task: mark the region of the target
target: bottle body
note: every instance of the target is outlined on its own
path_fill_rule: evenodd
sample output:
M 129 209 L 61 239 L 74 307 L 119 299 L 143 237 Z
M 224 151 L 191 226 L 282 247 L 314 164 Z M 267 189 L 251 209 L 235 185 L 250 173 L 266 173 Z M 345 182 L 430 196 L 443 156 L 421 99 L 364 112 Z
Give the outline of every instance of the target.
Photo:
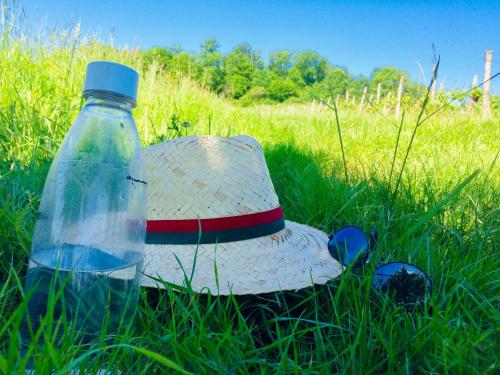
M 28 313 L 30 322 L 35 332 L 52 302 L 56 319 L 63 314 L 74 323 L 77 330 L 91 337 L 101 331 L 103 323 L 111 333 L 132 317 L 138 298 L 138 277 L 142 268 L 144 244 L 146 197 L 146 188 L 142 173 L 142 155 L 137 130 L 127 101 L 103 94 L 90 97 L 65 138 L 51 166 L 45 184 L 33 238 L 25 289 L 28 296 Z M 59 290 L 63 291 L 55 302 L 53 293 Z

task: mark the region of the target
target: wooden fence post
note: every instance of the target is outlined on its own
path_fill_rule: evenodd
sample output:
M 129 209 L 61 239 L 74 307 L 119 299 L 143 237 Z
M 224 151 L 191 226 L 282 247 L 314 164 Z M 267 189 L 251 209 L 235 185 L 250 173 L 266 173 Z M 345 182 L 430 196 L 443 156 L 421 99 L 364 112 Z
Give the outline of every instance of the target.
M 434 102 L 436 90 L 436 80 L 434 80 L 431 87 L 430 97 L 430 101 L 433 102 Z M 436 66 L 434 63 L 432 66 L 432 77 L 434 77 Z
M 467 112 L 471 112 L 478 101 L 479 99 L 477 92 L 471 91 L 471 93 L 469 95 L 469 99 L 470 99 L 467 105 Z M 473 79 L 471 89 L 473 89 L 477 87 L 478 80 L 478 76 L 476 73 L 473 77 Z
M 404 77 L 403 74 L 400 78 L 398 86 L 397 98 L 396 113 L 396 117 L 399 117 L 401 108 L 401 101 L 403 90 Z
M 378 104 L 380 102 L 381 94 L 381 83 L 379 82 L 377 86 L 376 103 Z
M 493 52 L 492 50 L 486 50 L 484 58 L 484 73 L 483 78 L 484 86 L 483 84 L 482 103 L 482 118 L 491 118 L 490 95 L 490 81 L 489 81 L 491 74 L 491 67 Z
M 383 108 L 382 110 L 384 114 L 386 114 L 387 108 L 388 104 L 390 109 L 390 106 L 389 101 L 391 97 L 391 91 L 389 91 L 386 96 L 383 106 Z
M 358 111 L 361 112 L 364 104 L 365 98 L 367 91 L 367 87 L 365 86 L 363 90 L 361 100 L 360 102 Z

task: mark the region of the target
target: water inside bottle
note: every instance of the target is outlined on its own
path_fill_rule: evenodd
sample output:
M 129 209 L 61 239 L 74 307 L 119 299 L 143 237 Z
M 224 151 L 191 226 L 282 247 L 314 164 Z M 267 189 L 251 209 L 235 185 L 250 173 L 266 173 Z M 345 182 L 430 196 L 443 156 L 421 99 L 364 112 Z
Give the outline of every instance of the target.
M 100 249 L 81 245 L 65 244 L 56 248 L 34 249 L 30 261 L 26 278 L 26 290 L 32 294 L 28 302 L 27 310 L 34 333 L 39 327 L 42 319 L 46 314 L 50 303 L 54 304 L 54 321 L 65 315 L 68 322 L 73 322 L 83 342 L 89 341 L 100 333 L 102 328 L 106 325 L 108 331 L 115 333 L 120 325 L 126 325 L 135 313 L 138 296 L 137 280 L 142 269 L 143 257 L 141 252 L 133 251 L 122 252 L 120 258 Z M 31 337 L 25 316 L 21 331 L 23 342 L 28 344 Z M 56 294 L 58 290 L 62 290 L 61 297 L 54 303 L 54 299 L 51 295 Z

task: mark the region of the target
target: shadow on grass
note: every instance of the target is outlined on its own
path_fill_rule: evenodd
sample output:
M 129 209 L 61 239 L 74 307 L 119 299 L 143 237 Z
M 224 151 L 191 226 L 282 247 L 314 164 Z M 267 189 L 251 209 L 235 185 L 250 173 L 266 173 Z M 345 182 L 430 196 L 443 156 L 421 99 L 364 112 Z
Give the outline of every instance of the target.
M 325 285 L 317 285 L 294 291 L 287 291 L 255 295 L 233 296 L 209 296 L 192 292 L 186 296 L 170 291 L 146 289 L 146 310 L 158 310 L 163 303 L 172 303 L 174 307 L 186 304 L 196 304 L 195 310 L 200 309 L 200 316 L 209 316 L 212 320 L 209 324 L 214 328 L 218 326 L 223 330 L 224 324 L 230 324 L 236 332 L 241 325 L 246 327 L 252 332 L 252 344 L 257 351 L 262 350 L 273 357 L 283 350 L 286 340 L 296 336 L 303 344 L 316 346 L 325 334 L 329 335 L 346 324 L 355 324 L 353 317 L 361 314 L 368 306 L 371 289 L 371 277 L 368 273 L 363 279 L 349 272 Z M 377 204 L 375 200 L 386 201 L 384 194 L 388 194 L 381 181 L 358 180 L 354 185 L 346 184 L 343 178 L 341 161 L 329 164 L 328 155 L 320 154 L 316 155 L 299 149 L 292 143 L 268 147 L 264 149 L 266 159 L 274 185 L 287 219 L 317 227 L 328 233 L 344 225 L 356 225 L 367 228 L 376 224 L 380 226 L 380 211 L 384 209 L 383 204 Z M 346 333 L 338 331 L 333 335 L 342 335 Z M 357 313 L 346 313 L 351 308 Z
M 380 234 L 378 247 L 370 262 L 359 276 L 349 270 L 326 285 L 317 285 L 299 290 L 252 295 L 221 297 L 197 294 L 191 291 L 185 293 L 150 289 L 146 289 L 142 307 L 144 316 L 154 315 L 156 311 L 169 309 L 169 313 L 158 318 L 162 324 L 187 328 L 188 324 L 198 335 L 209 330 L 215 336 L 230 332 L 245 347 L 245 351 L 279 367 L 283 365 L 283 356 L 305 368 L 314 360 L 318 370 L 356 372 L 369 370 L 375 373 L 396 372 L 395 364 L 405 361 L 406 350 L 416 335 L 422 340 L 432 337 L 438 342 L 442 326 L 426 313 L 414 315 L 406 313 L 392 304 L 387 296 L 379 294 L 372 287 L 372 273 L 377 263 L 390 260 L 411 261 L 435 279 L 435 294 L 444 294 L 439 291 L 443 273 L 443 261 L 449 246 L 456 246 L 456 239 L 444 237 L 433 239 L 444 243 L 432 252 L 428 251 L 431 234 L 435 227 L 444 225 L 444 216 L 438 214 L 426 220 L 422 228 L 407 236 L 407 230 L 442 199 L 439 193 L 424 189 L 425 199 L 419 198 L 412 186 L 402 186 L 402 191 L 390 208 L 391 195 L 385 182 L 374 175 L 364 176 L 350 176 L 350 185 L 344 182 L 341 162 L 333 160 L 330 155 L 302 150 L 292 144 L 284 144 L 264 148 L 265 155 L 273 182 L 287 219 L 315 226 L 328 233 L 345 225 L 358 225 L 366 230 L 377 228 Z M 433 314 L 446 322 L 449 318 L 440 318 L 449 308 L 446 297 L 441 296 L 441 302 L 435 295 L 434 300 L 439 310 Z M 248 371 L 260 371 L 264 366 L 249 364 Z M 469 260 L 463 257 L 457 263 L 473 262 L 469 255 Z M 485 319 L 490 319 L 485 309 L 480 315 Z M 398 361 L 387 360 L 389 355 Z
M 367 230 L 375 226 L 381 233 L 379 247 L 366 271 L 358 277 L 349 271 L 323 286 L 317 285 L 299 290 L 255 295 L 222 297 L 198 294 L 192 291 L 180 292 L 170 287 L 165 290 L 143 288 L 138 315 L 131 335 L 116 335 L 117 342 L 133 343 L 177 359 L 185 368 L 201 373 L 207 363 L 225 372 L 283 370 L 311 368 L 320 372 L 358 372 L 368 369 L 373 373 L 396 372 L 398 365 L 406 360 L 409 352 L 416 364 L 432 354 L 444 337 L 458 338 L 446 330 L 451 318 L 473 311 L 476 321 L 492 322 L 488 299 L 480 300 L 458 284 L 455 278 L 467 276 L 474 287 L 483 291 L 490 290 L 493 262 L 478 264 L 463 239 L 470 236 L 470 243 L 489 235 L 485 231 L 494 228 L 494 217 L 485 217 L 488 222 L 467 233 L 468 222 L 454 224 L 448 234 L 439 229 L 445 226 L 445 218 L 438 214 L 410 238 L 405 234 L 408 228 L 440 200 L 439 194 L 429 189 L 424 191 L 425 199 L 404 187 L 393 207 L 389 209 L 390 194 L 384 181 L 374 176 L 349 176 L 350 184 L 344 182 L 341 163 L 325 153 L 313 153 L 290 144 L 265 147 L 264 151 L 272 179 L 287 219 L 314 226 L 328 233 L 345 225 L 354 224 Z M 390 305 L 388 299 L 378 295 L 372 288 L 371 270 L 382 259 L 386 260 L 410 260 L 432 276 L 441 299 L 439 310 L 433 317 L 408 315 Z M 16 268 L 25 273 L 27 255 L 19 252 L 19 247 L 28 248 L 34 217 L 46 172 L 35 167 L 24 169 L 8 175 L 9 183 L 2 186 L 3 215 L 11 221 L 0 230 L 8 241 L 2 244 L 3 256 L 15 258 Z M 120 361 L 138 372 L 151 365 L 142 357 L 119 354 Z M 493 345 L 487 344 L 481 366 L 486 366 L 489 353 L 493 353 Z M 420 343 L 431 342 L 429 349 L 411 346 L 416 335 Z M 449 249 L 465 252 L 460 257 L 446 258 Z M 16 290 L 13 286 L 4 300 L 15 301 Z M 438 245 L 428 251 L 431 231 Z

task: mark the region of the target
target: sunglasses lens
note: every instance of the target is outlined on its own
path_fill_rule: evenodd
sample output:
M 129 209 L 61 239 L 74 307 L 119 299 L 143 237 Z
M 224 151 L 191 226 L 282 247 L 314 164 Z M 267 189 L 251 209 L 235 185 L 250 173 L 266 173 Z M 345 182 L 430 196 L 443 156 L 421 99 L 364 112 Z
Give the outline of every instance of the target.
M 432 290 L 432 284 L 430 278 L 422 271 L 418 268 L 412 265 L 404 263 L 390 263 L 381 266 L 376 269 L 374 277 L 374 287 L 394 297 L 397 304 L 410 307 L 420 305 L 429 300 Z
M 356 260 L 362 260 L 367 253 L 369 246 L 369 242 L 364 232 L 360 228 L 354 227 L 345 227 L 334 234 L 328 242 L 328 248 L 330 253 L 333 258 L 347 266 L 352 262 Z

